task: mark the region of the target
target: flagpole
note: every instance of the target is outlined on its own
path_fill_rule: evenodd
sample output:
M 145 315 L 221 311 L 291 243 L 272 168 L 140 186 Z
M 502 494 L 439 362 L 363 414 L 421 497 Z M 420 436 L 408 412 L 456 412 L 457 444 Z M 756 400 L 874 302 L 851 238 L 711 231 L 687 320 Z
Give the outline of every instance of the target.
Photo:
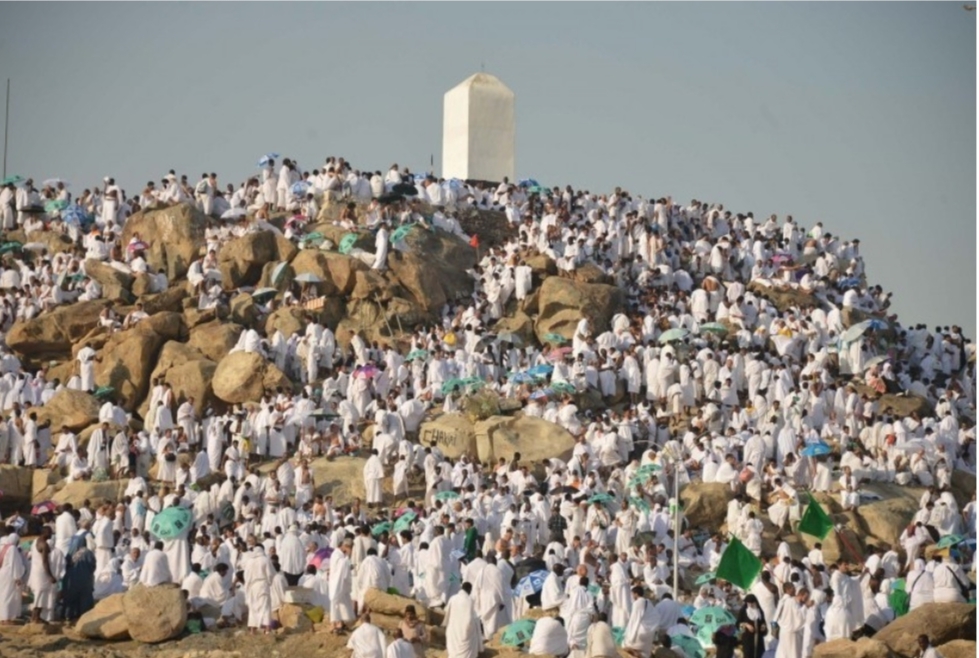
M 5 124 L 4 135 L 3 162 L 3 177 L 6 178 L 7 172 L 7 162 L 9 115 L 10 93 L 10 78 L 7 77 L 6 86 Z

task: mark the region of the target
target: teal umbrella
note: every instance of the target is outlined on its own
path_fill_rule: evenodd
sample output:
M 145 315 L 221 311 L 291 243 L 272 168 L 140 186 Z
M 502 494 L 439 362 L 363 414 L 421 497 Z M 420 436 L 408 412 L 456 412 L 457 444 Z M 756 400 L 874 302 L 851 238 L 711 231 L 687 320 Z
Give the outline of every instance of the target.
M 559 345 L 569 342 L 567 339 L 560 335 L 555 333 L 546 333 L 543 338 L 546 343 L 558 344 Z
M 391 244 L 394 244 L 404 239 L 415 225 L 416 224 L 407 224 L 399 227 L 392 232 L 389 239 Z
M 456 378 L 452 378 L 444 382 L 441 387 L 440 390 L 443 395 L 447 395 L 451 393 L 456 390 L 465 386 L 464 380 Z
M 416 518 L 416 513 L 408 511 L 395 521 L 393 528 L 394 532 L 399 533 L 410 529 L 412 524 Z
M 716 579 L 716 575 L 712 572 L 707 572 L 698 577 L 695 581 L 695 585 L 699 586 L 702 585 L 707 584 Z
M 649 512 L 651 508 L 648 502 L 641 498 L 633 497 L 628 498 L 630 505 L 643 512 Z
M 611 502 L 615 500 L 614 496 L 607 493 L 600 493 L 594 495 L 587 499 L 587 503 L 607 503 Z
M 694 637 L 683 635 L 674 635 L 670 637 L 672 644 L 682 650 L 685 655 L 689 658 L 704 658 L 705 651 L 698 639 Z
M 358 235 L 353 233 L 349 233 L 344 235 L 341 239 L 338 247 L 338 251 L 343 254 L 348 254 L 351 250 L 358 239 Z
M 4 178 L 0 181 L 0 185 L 16 184 L 21 182 L 25 179 L 19 175 L 12 175 Z
M 637 474 L 652 474 L 661 471 L 662 467 L 657 464 L 649 463 L 641 466 L 637 470 Z
M 700 333 L 713 333 L 723 335 L 729 332 L 728 328 L 723 324 L 715 322 L 701 324 L 699 328 Z
M 67 200 L 54 200 L 46 202 L 44 206 L 45 212 L 50 213 L 56 212 L 62 210 L 68 206 Z
M 187 530 L 188 530 L 192 523 L 192 514 L 190 510 L 182 507 L 169 507 L 156 514 L 151 525 L 151 533 L 160 539 L 164 540 L 177 538 Z
M 953 546 L 965 541 L 966 538 L 960 535 L 951 534 L 943 537 L 937 542 L 936 546 L 939 548 L 945 548 Z
M 306 242 L 315 244 L 324 241 L 324 235 L 320 232 L 316 231 L 308 234 L 303 237 L 303 241 Z
M 551 389 L 557 393 L 564 394 L 572 395 L 576 393 L 575 387 L 567 382 L 560 381 L 562 382 L 556 382 L 551 384 Z
M 391 522 L 386 521 L 376 524 L 371 530 L 371 534 L 374 536 L 378 536 L 385 532 L 391 532 L 393 525 Z
M 99 398 L 103 398 L 108 396 L 114 393 L 115 391 L 114 387 L 110 386 L 102 386 L 95 390 L 94 397 Z
M 442 491 L 435 495 L 435 500 L 439 501 L 443 501 L 453 500 L 459 498 L 460 496 L 457 492 L 450 490 L 446 491 Z
M 727 610 L 718 606 L 708 606 L 695 611 L 688 621 L 694 626 L 701 627 L 712 624 L 717 626 L 736 623 L 736 618 Z
M 504 628 L 501 638 L 501 643 L 505 646 L 516 647 L 530 642 L 536 625 L 536 621 L 529 619 L 521 619 L 510 624 Z
M 429 355 L 428 351 L 423 349 L 414 349 L 406 356 L 406 360 L 410 361 L 418 359 L 426 359 Z
M 539 194 L 547 192 L 549 189 L 538 185 L 528 187 L 528 191 L 532 194 Z
M 674 328 L 667 331 L 660 335 L 658 340 L 659 344 L 664 344 L 682 339 L 689 335 L 689 331 L 682 328 Z
M 624 641 L 625 633 L 625 629 L 622 627 L 614 627 L 611 629 L 611 633 L 616 646 L 621 647 Z
M 4 254 L 16 251 L 22 248 L 22 244 L 18 241 L 10 241 L 0 244 L 0 254 Z

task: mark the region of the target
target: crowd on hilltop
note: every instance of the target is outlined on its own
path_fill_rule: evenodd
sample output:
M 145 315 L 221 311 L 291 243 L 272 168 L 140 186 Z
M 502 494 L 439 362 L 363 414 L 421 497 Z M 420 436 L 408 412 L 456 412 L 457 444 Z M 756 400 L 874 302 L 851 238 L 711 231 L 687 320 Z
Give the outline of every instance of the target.
M 890 293 L 868 283 L 859 241 L 840 238 L 817 221 L 805 228 L 792 217 L 759 219 L 710 203 L 539 186 L 534 180 L 474 183 L 413 174 L 394 165 L 385 173 L 364 171 L 332 156 L 313 172 L 266 155 L 255 177 L 223 188 L 213 172 L 194 183 L 173 172 L 130 197 L 111 179 L 75 195 L 65 181 L 6 180 L 0 193 L 0 224 L 5 232 L 63 232 L 75 249 L 52 255 L 41 242 L 20 243 L 0 260 L 0 330 L 74 301 L 100 299 L 102 286 L 84 271 L 94 259 L 128 273 L 151 273 L 155 292 L 177 284 L 149 266 L 144 238 L 120 239 L 127 220 L 139 211 L 188 203 L 214 219 L 204 253 L 191 264 L 186 283 L 205 310 L 230 295 L 216 273 L 222 246 L 247 232 L 271 230 L 304 245 L 325 204 L 349 202 L 334 223 L 375 233 L 375 250 L 350 253 L 383 273 L 389 248 L 407 249 L 400 227 L 416 225 L 469 240 L 458 218 L 468 208 L 498 210 L 512 228 L 503 242 L 480 250 L 470 296 L 449 301 L 436 323 L 410 329 L 402 346 L 357 335 L 345 346 L 311 311 L 296 335 L 245 329 L 233 351 L 257 352 L 297 383 L 221 415 L 178 396 L 163 379 L 152 382 L 149 410 L 139 426 L 108 392 L 96 428 L 84 446 L 68 428 L 39 424 L 37 411 L 62 387 L 95 392 L 95 349 L 83 348 L 68 382 L 25 370 L 15 352 L 0 353 L 0 461 L 61 470 L 69 480 L 129 479 L 123 499 L 92 507 L 53 506 L 9 518 L 0 553 L 0 622 L 20 618 L 22 589 L 31 591 L 34 618 L 76 618 L 98 599 L 139 584 L 179 583 L 206 623 L 269 630 L 290 586 L 308 587 L 338 634 L 360 619 L 348 644 L 357 658 L 403 658 L 431 639 L 411 614 L 390 639 L 370 623 L 363 599 L 368 589 L 394 590 L 429 607 L 445 607 L 449 656 L 473 658 L 497 631 L 520 619 L 531 605 L 559 612 L 538 621 L 526 643 L 529 653 L 592 658 L 614 655 L 615 645 L 644 658 L 658 645 L 695 658 L 699 642 L 755 658 L 774 648 L 776 658 L 809 658 L 817 642 L 875 632 L 904 611 L 891 594 L 906 591 L 906 607 L 969 597 L 976 502 L 952 494 L 956 470 L 975 480 L 975 347 L 958 326 L 904 326 L 890 311 Z M 523 414 L 559 424 L 576 439 L 570 458 L 481 464 L 468 455 L 454 460 L 418 440 L 421 422 L 437 413 L 458 411 L 474 390 L 520 400 Z M 845 511 L 871 499 L 874 482 L 921 487 L 920 510 L 902 531 L 899 546 L 872 545 L 862 558 L 826 563 L 819 548 L 797 555 L 787 541 L 809 496 L 831 492 Z M 559 275 L 572 278 L 588 267 L 623 291 L 625 302 L 609 321 L 585 309 L 571 336 L 546 335 L 541 346 L 493 327 L 535 293 L 534 258 L 551 258 Z M 725 528 L 673 528 L 670 512 L 674 488 L 696 482 L 727 484 L 733 492 Z M 690 591 L 673 591 L 674 554 L 685 577 L 714 571 L 733 536 L 764 561 L 763 573 L 748 589 L 709 577 Z M 314 480 L 313 460 L 363 455 L 365 500 L 340 506 Z M 309 291 L 298 286 L 260 299 L 260 312 L 303 303 Z M 100 321 L 109 331 L 126 331 L 149 316 L 138 306 L 123 318 L 107 308 Z M 715 606 L 729 610 L 731 622 L 704 636 L 696 610 Z M 192 521 L 178 533 L 153 534 L 154 519 L 183 514 Z M 44 527 L 28 549 L 18 539 L 40 521 Z M 386 506 L 382 483 L 389 478 L 398 507 Z M 585 411 L 578 406 L 586 392 L 604 402 Z M 951 547 L 932 558 L 925 551 L 941 540 Z M 918 411 L 906 414 L 897 407 L 919 397 Z M 539 564 L 539 580 L 522 578 L 530 564 Z M 363 445 L 363 426 L 374 425 L 370 447 Z M 778 550 L 763 550 L 768 529 Z M 425 492 L 408 496 L 416 477 Z

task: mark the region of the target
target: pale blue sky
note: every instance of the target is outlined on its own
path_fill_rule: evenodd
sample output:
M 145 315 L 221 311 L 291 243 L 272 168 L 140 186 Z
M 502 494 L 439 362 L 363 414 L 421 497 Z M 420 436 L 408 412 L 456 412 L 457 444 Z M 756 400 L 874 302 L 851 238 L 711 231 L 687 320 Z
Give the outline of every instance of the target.
M 304 168 L 317 167 L 327 155 L 344 155 L 357 166 L 382 170 L 394 162 L 425 169 L 431 153 L 440 167 L 442 94 L 484 64 L 516 93 L 518 176 L 605 192 L 618 184 L 635 193 L 719 201 L 737 212 L 791 214 L 807 226 L 820 219 L 833 233 L 861 238 L 871 280 L 896 293 L 894 307 L 905 323 L 960 324 L 974 337 L 976 325 L 976 16 L 957 3 L 668 3 L 664 4 L 454 3 L 418 4 L 0 3 L 0 77 L 14 79 L 8 173 L 68 179 L 77 191 L 113 174 L 131 194 L 172 167 L 194 179 L 206 169 L 235 184 L 252 171 L 256 157 L 270 149 L 297 158 Z

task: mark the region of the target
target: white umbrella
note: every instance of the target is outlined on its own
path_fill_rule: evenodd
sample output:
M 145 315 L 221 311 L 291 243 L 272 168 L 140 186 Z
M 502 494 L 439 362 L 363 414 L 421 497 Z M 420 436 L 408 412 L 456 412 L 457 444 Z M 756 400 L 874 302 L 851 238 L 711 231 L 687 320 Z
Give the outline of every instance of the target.
M 31 242 L 23 245 L 22 248 L 23 250 L 38 251 L 43 251 L 48 247 L 44 243 L 38 242 Z
M 916 452 L 920 450 L 932 451 L 935 447 L 924 439 L 912 439 L 894 447 L 896 450 L 904 452 Z
M 303 283 L 308 283 L 312 284 L 319 283 L 323 280 L 320 277 L 312 273 L 304 273 L 295 277 L 295 281 Z
M 247 210 L 244 208 L 233 208 L 228 210 L 221 214 L 220 219 L 238 219 L 247 215 Z
M 42 187 L 48 187 L 55 188 L 59 183 L 64 185 L 66 188 L 71 186 L 70 184 L 62 179 L 58 178 L 45 179 L 47 180 L 42 181 Z
M 865 333 L 870 328 L 871 322 L 868 320 L 854 325 L 845 330 L 841 336 L 841 340 L 845 342 L 853 342 Z
M 864 371 L 868 370 L 873 367 L 881 364 L 889 360 L 889 356 L 885 355 L 879 355 L 869 359 L 864 365 Z

